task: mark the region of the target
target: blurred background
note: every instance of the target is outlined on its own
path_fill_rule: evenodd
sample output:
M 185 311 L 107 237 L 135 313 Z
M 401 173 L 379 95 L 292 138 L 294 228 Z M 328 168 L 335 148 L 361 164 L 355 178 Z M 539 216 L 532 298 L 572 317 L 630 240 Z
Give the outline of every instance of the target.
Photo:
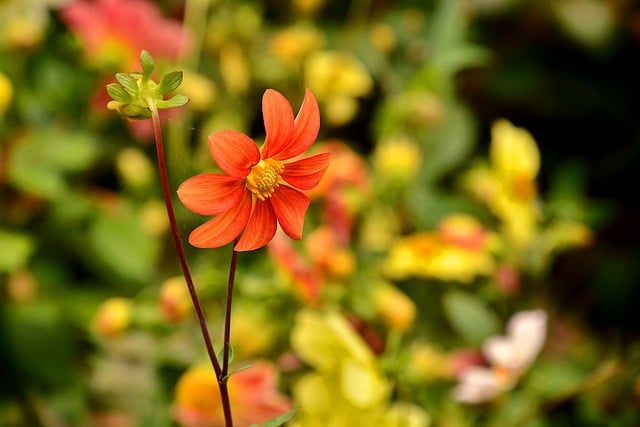
M 312 152 L 332 151 L 332 165 L 312 197 L 301 242 L 278 236 L 266 249 L 240 254 L 232 326 L 235 365 L 261 377 L 265 391 L 238 374 L 235 404 L 241 425 L 260 423 L 294 406 L 299 408 L 290 426 L 589 426 L 635 426 L 639 421 L 640 367 L 640 223 L 636 171 L 640 156 L 640 5 L 630 0 L 238 0 L 0 0 L 0 426 L 44 426 L 223 426 L 210 376 L 198 369 L 207 360 L 172 244 L 162 200 L 150 121 L 128 122 L 107 109 L 106 85 L 120 72 L 140 71 L 139 52 L 147 49 L 156 61 L 158 77 L 176 69 L 185 73 L 180 92 L 191 98 L 186 106 L 161 113 L 172 189 L 192 175 L 218 171 L 207 149 L 207 135 L 222 128 L 242 131 L 261 144 L 264 136 L 260 99 L 268 87 L 282 92 L 297 112 L 307 86 L 319 100 L 322 126 Z M 197 285 L 218 346 L 231 247 L 203 250 L 186 247 Z M 516 313 L 544 313 L 544 326 L 525 333 L 545 340 L 541 348 L 529 348 L 511 325 Z M 182 239 L 207 219 L 186 210 L 175 198 Z M 487 343 L 502 336 L 507 350 L 498 358 Z M 471 368 L 483 368 L 482 382 L 467 380 Z M 523 354 L 517 367 L 503 363 Z

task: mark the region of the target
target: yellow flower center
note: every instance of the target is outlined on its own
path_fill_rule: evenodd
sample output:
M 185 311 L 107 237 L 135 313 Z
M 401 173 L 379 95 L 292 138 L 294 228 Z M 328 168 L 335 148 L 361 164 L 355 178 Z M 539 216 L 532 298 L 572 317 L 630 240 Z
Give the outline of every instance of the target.
M 258 164 L 252 167 L 250 172 L 246 179 L 246 188 L 250 190 L 257 198 L 263 201 L 267 198 L 270 197 L 282 181 L 280 174 L 284 168 L 284 165 L 280 162 L 274 159 L 269 158 L 267 159 L 261 159 Z

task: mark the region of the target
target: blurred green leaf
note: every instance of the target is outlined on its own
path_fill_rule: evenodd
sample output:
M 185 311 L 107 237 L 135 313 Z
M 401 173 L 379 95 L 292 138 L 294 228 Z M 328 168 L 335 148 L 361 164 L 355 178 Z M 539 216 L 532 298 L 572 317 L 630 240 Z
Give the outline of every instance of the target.
M 154 269 L 160 246 L 159 241 L 144 232 L 140 225 L 139 220 L 131 211 L 117 215 L 100 214 L 90 228 L 88 234 L 89 244 L 100 262 L 123 278 L 141 281 L 147 280 Z
M 19 381 L 47 388 L 57 388 L 69 383 L 78 374 L 74 365 L 74 359 L 75 347 L 70 327 L 66 322 L 58 309 L 52 303 L 38 303 L 26 305 L 9 305 L 6 310 L 5 338 L 10 357 L 17 370 L 14 374 Z
M 22 267 L 26 264 L 30 256 L 34 249 L 34 243 L 32 237 L 26 234 L 8 231 L 0 229 L 0 253 L 0 271 L 8 272 Z
M 69 131 L 59 128 L 49 128 L 27 134 L 21 141 L 17 142 L 9 164 L 9 181 L 16 186 L 29 194 L 52 199 L 61 195 L 68 188 L 64 177 L 64 173 L 79 172 L 90 167 L 98 154 L 98 147 L 94 139 L 85 133 Z
M 528 385 L 545 399 L 555 398 L 566 395 L 574 391 L 582 382 L 587 377 L 589 373 L 584 367 L 572 360 L 566 359 L 556 359 L 554 360 L 538 362 L 528 375 Z
M 443 298 L 445 313 L 450 323 L 459 335 L 471 345 L 478 346 L 482 344 L 483 340 L 490 336 L 499 334 L 501 329 L 501 323 L 498 317 L 489 307 L 484 301 L 477 297 L 458 291 L 449 291 Z
M 290 420 L 294 417 L 298 410 L 297 407 L 286 413 L 271 420 L 269 420 L 264 423 L 260 425 L 252 424 L 251 427 L 277 427 L 281 426 L 286 422 Z

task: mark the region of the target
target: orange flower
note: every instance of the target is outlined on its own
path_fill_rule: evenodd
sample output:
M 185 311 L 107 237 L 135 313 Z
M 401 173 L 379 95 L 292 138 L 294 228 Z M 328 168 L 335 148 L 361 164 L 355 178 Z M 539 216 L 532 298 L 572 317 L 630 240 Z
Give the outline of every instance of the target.
M 292 407 L 291 403 L 277 391 L 277 373 L 272 364 L 258 361 L 249 368 L 234 374 L 229 378 L 228 386 L 234 422 L 239 427 L 247 427 L 255 423 L 261 423 L 288 412 Z M 184 373 L 177 383 L 173 411 L 173 415 L 180 425 L 186 427 L 213 427 L 224 426 L 224 418 L 217 381 L 215 374 L 208 366 L 194 366 Z
M 299 190 L 310 190 L 317 185 L 328 167 L 331 153 L 324 153 L 296 160 L 316 139 L 320 124 L 318 104 L 312 92 L 307 89 L 300 111 L 294 120 L 293 112 L 287 100 L 277 91 L 268 89 L 261 100 L 266 133 L 265 142 L 260 149 L 247 135 L 233 130 L 224 130 L 211 134 L 208 139 L 210 151 L 214 160 L 226 174 L 201 174 L 188 179 L 178 188 L 178 197 L 187 208 L 198 214 L 216 216 L 198 227 L 190 234 L 189 241 L 194 247 L 213 248 L 222 246 L 241 236 L 234 249 L 238 251 L 254 250 L 264 246 L 273 238 L 279 223 L 283 231 L 293 239 L 301 239 L 305 214 L 310 202 L 309 198 Z

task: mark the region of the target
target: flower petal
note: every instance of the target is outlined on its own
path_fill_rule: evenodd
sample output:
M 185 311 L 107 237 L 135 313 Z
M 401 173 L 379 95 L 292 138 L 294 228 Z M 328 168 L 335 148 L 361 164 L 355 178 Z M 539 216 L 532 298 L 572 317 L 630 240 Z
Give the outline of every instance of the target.
M 264 201 L 256 200 L 253 210 L 242 236 L 234 248 L 237 251 L 251 251 L 265 246 L 274 237 L 277 227 L 277 219 L 271 203 Z
M 292 186 L 302 190 L 309 190 L 317 186 L 329 166 L 329 162 L 331 157 L 331 153 L 323 153 L 285 164 L 281 176 L 286 182 Z
M 291 159 L 301 154 L 309 148 L 317 138 L 320 126 L 320 116 L 319 107 L 316 99 L 311 90 L 306 89 L 305 97 L 294 122 L 294 128 L 289 145 L 282 151 L 278 153 L 270 153 L 271 156 L 279 160 Z
M 303 229 L 305 213 L 310 203 L 309 198 L 305 195 L 297 190 L 281 184 L 275 191 L 270 198 L 275 213 L 283 231 L 290 237 L 294 239 L 301 239 Z
M 285 150 L 290 143 L 294 127 L 294 121 L 293 112 L 289 103 L 283 95 L 272 89 L 265 90 L 262 100 L 262 106 L 264 123 L 266 135 L 262 156 L 263 159 L 272 157 Z
M 198 227 L 190 234 L 189 241 L 193 246 L 201 248 L 214 248 L 222 246 L 234 240 L 242 231 L 248 222 L 251 211 L 251 192 L 245 191 L 241 201 L 227 211 L 222 213 Z
M 249 173 L 251 167 L 259 162 L 260 158 L 260 153 L 254 141 L 243 133 L 231 130 L 223 130 L 211 134 L 208 139 L 209 148 L 213 158 L 222 170 L 231 176 L 237 178 L 245 178 Z
M 183 182 L 180 186 L 177 191 L 178 196 L 181 201 L 189 210 L 202 215 L 215 215 L 229 210 L 241 200 L 243 194 L 244 180 L 220 174 L 201 174 L 192 177 Z

